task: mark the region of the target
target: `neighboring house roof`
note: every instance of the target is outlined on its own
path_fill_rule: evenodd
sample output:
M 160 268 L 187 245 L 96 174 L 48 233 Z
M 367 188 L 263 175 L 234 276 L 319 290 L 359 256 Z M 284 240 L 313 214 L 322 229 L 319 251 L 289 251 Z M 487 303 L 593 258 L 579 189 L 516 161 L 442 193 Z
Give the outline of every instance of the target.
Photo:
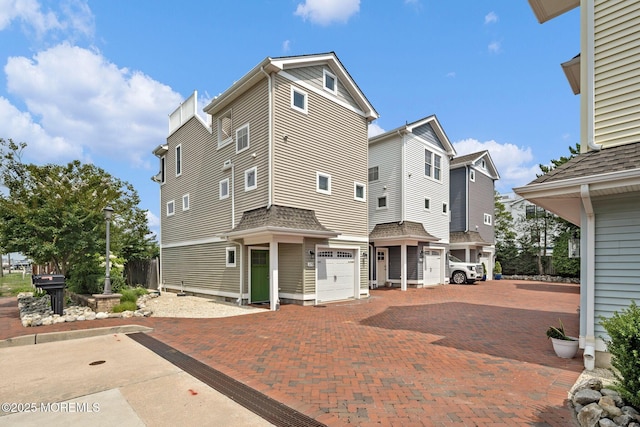
M 377 224 L 371 232 L 369 236 L 370 241 L 393 240 L 408 240 L 431 241 L 436 241 L 441 240 L 426 231 L 423 224 L 421 223 L 410 221 L 403 221 L 399 222 Z
M 481 236 L 479 232 L 475 231 L 467 231 L 465 232 L 450 232 L 450 244 L 452 245 L 458 243 L 466 243 L 478 245 L 490 245 L 490 243 L 485 241 Z
M 456 157 L 453 158 L 450 163 L 450 169 L 454 169 L 462 167 L 470 166 L 474 166 L 476 170 L 483 170 L 478 165 L 479 161 L 484 158 L 487 166 L 486 170 L 489 176 L 495 180 L 497 180 L 500 178 L 498 173 L 497 168 L 490 155 L 489 151 L 483 149 L 483 151 Z
M 412 133 L 414 129 L 423 125 L 429 123 L 435 132 L 438 138 L 443 145 L 443 147 L 450 157 L 457 155 L 455 149 L 451 143 L 435 115 L 431 115 L 422 119 L 399 127 L 375 136 L 369 138 L 369 143 L 371 144 L 390 137 L 397 135 L 398 133 L 403 134 Z
M 264 233 L 291 234 L 313 236 L 335 237 L 340 234 L 331 230 L 323 226 L 317 219 L 314 211 L 310 210 L 277 205 L 272 205 L 269 207 L 262 207 L 244 212 L 240 221 L 236 227 L 225 235 L 229 237 L 243 237 L 249 235 Z
M 326 64 L 340 81 L 342 85 L 350 94 L 358 104 L 362 112 L 370 122 L 380 117 L 373 107 L 342 64 L 334 52 L 316 54 L 270 58 L 272 57 L 267 57 L 225 91 L 216 97 L 204 108 L 205 112 L 211 115 L 215 115 L 222 110 L 234 100 L 260 80 L 267 77 L 266 73 L 277 73 L 286 69 Z
M 543 23 L 572 9 L 580 5 L 580 0 L 529 0 L 530 5 L 539 22 Z
M 514 188 L 515 192 L 533 203 L 570 221 L 576 225 L 580 225 L 580 210 L 582 186 L 587 185 L 591 197 L 603 196 L 634 191 L 640 191 L 640 142 L 604 148 L 598 151 L 592 151 L 575 156 L 562 165 L 539 177 L 524 187 Z

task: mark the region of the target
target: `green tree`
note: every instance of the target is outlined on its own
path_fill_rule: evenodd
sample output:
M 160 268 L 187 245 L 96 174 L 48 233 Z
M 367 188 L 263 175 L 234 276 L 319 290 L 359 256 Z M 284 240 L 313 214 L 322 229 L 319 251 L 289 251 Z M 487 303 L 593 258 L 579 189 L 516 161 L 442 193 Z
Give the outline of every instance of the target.
M 100 265 L 96 261 L 96 255 L 105 253 L 105 222 L 102 209 L 109 204 L 114 209 L 115 215 L 111 223 L 111 250 L 115 253 L 125 253 L 132 257 L 141 256 L 147 249 L 150 232 L 148 228 L 145 212 L 138 207 L 139 197 L 133 186 L 114 177 L 95 165 L 83 164 L 77 160 L 64 165 L 36 165 L 22 162 L 21 155 L 26 143 L 17 144 L 10 140 L 0 139 L 0 181 L 8 190 L 8 195 L 0 200 L 0 246 L 9 251 L 21 252 L 39 264 L 52 263 L 59 273 L 69 277 L 71 281 L 82 282 L 92 272 L 98 274 Z
M 514 230 L 514 219 L 511 213 L 507 211 L 504 205 L 500 200 L 500 195 L 496 192 L 494 198 L 495 202 L 494 215 L 494 225 L 496 253 L 496 259 L 500 261 L 504 274 L 516 274 L 516 268 L 515 261 L 518 254 L 518 250 L 516 242 L 516 234 Z

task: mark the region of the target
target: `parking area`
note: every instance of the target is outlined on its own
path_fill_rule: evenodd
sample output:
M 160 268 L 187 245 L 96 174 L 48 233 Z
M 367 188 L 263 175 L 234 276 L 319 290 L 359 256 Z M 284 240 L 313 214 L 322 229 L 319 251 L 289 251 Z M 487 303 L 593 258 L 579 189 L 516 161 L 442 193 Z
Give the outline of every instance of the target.
M 369 299 L 307 307 L 283 305 L 279 311 L 215 319 L 112 319 L 100 321 L 100 326 L 136 323 L 154 328 L 153 337 L 286 405 L 328 425 L 518 426 L 572 426 L 572 413 L 566 406 L 567 393 L 582 371 L 581 354 L 570 360 L 557 358 L 545 334 L 547 327 L 561 319 L 569 333 L 578 333 L 579 285 L 501 280 L 481 282 L 475 285 L 450 285 L 404 291 L 384 288 L 373 290 Z M 4 304 L 0 304 L 0 339 L 16 335 L 15 326 L 5 326 L 15 321 Z M 38 332 L 91 327 L 88 322 L 37 327 Z M 23 334 L 37 332 L 23 329 Z

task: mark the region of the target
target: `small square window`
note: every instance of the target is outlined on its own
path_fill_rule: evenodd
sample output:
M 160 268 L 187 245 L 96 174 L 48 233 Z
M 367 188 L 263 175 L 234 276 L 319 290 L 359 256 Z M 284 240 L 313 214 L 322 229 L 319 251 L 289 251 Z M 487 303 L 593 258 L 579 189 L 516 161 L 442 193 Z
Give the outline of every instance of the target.
M 253 190 L 253 189 L 257 188 L 257 169 L 258 168 L 254 167 L 245 171 L 245 191 Z
M 307 94 L 304 92 L 292 86 L 291 89 L 291 107 L 306 114 L 307 112 Z
M 323 72 L 324 88 L 326 90 L 334 94 L 338 93 L 337 92 L 337 81 L 335 75 L 334 75 L 325 69 Z
M 171 216 L 175 214 L 175 201 L 173 200 L 169 201 L 168 201 L 166 205 L 166 212 L 167 216 Z
M 373 166 L 375 167 L 370 167 L 368 170 L 368 181 L 370 182 L 379 180 L 379 167 L 377 166 Z
M 469 174 L 470 180 L 470 181 L 475 182 L 475 170 L 471 169 L 470 172 L 470 176 Z
M 229 179 L 227 178 L 219 182 L 219 199 L 225 199 L 229 197 Z
M 181 145 L 177 145 L 175 149 L 176 161 L 176 176 L 180 176 L 182 172 L 182 156 Z
M 183 202 L 182 210 L 185 211 L 190 209 L 190 196 L 189 194 L 185 194 L 182 198 L 182 204 Z
M 226 267 L 236 267 L 236 248 L 234 247 L 227 247 L 226 250 Z
M 443 203 L 442 208 L 442 213 L 446 215 L 448 214 L 448 205 L 445 201 L 445 203 Z
M 365 185 L 357 182 L 355 182 L 354 185 L 354 200 L 361 201 L 366 201 L 366 194 Z
M 492 225 L 492 215 L 484 213 L 484 224 L 489 226 Z
M 322 193 L 331 195 L 331 177 L 330 175 L 319 172 L 317 172 L 316 175 L 317 176 L 316 191 Z
M 249 124 L 247 124 L 236 130 L 236 153 L 240 152 L 249 148 Z
M 430 199 L 425 197 L 424 202 L 424 209 L 428 211 L 429 209 L 430 211 Z
M 387 197 L 385 196 L 381 196 L 383 197 L 378 197 L 377 202 L 377 207 L 378 209 L 382 209 L 387 208 Z

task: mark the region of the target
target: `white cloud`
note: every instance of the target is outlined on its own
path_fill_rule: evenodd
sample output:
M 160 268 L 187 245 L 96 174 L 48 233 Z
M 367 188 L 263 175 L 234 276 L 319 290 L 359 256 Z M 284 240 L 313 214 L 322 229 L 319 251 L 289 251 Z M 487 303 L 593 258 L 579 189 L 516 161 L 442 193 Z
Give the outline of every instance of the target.
M 500 176 L 500 180 L 496 182 L 496 188 L 499 192 L 504 193 L 510 192 L 512 188 L 525 185 L 535 179 L 537 174 L 541 173 L 538 164 L 532 165 L 533 157 L 532 151 L 530 147 L 519 147 L 513 144 L 507 143 L 502 144 L 493 140 L 482 142 L 472 138 L 454 142 L 453 144 L 458 156 L 486 150 L 488 150 L 490 155 L 498 170 Z
M 305 2 L 298 5 L 294 14 L 302 17 L 303 20 L 308 20 L 314 23 L 322 25 L 328 25 L 334 22 L 346 23 L 350 17 L 358 12 L 360 8 L 360 0 L 305 0 Z
M 152 228 L 156 228 L 160 227 L 160 218 L 148 210 L 146 213 L 147 222 L 149 227 Z
M 40 2 L 36 0 L 0 0 L 0 31 L 7 29 L 15 21 L 19 22 L 24 33 L 34 33 L 39 40 L 45 34 L 50 32 L 63 31 L 67 37 L 73 34 L 81 34 L 85 36 L 92 36 L 94 32 L 94 18 L 85 0 L 67 0 L 58 4 L 60 10 L 56 13 L 52 11 L 43 11 Z
M 456 76 L 456 72 L 452 71 L 446 74 L 446 77 L 451 78 L 455 78 Z
M 375 123 L 371 123 L 368 127 L 368 136 L 369 138 L 380 134 L 385 133 L 385 130 L 377 124 Z
M 497 41 L 493 41 L 495 42 L 491 42 L 488 46 L 488 50 L 490 53 L 497 54 L 501 52 L 501 43 Z
M 167 116 L 181 101 L 182 97 L 170 88 L 139 72 L 117 67 L 97 52 L 70 45 L 65 43 L 38 53 L 33 58 L 19 57 L 9 58 L 5 67 L 8 91 L 26 104 L 29 113 L 11 115 L 21 119 L 19 129 L 25 130 L 22 139 L 31 146 L 34 139 L 47 146 L 51 156 L 58 157 L 82 153 L 85 159 L 93 153 L 113 158 L 119 157 L 138 167 L 148 167 L 149 149 L 166 138 Z M 0 126 L 8 125 L 6 116 L 0 116 Z
M 285 53 L 290 51 L 290 40 L 285 40 L 282 44 L 282 51 L 285 52 Z
M 486 24 L 492 24 L 498 22 L 498 17 L 496 13 L 492 11 L 493 12 L 489 12 L 485 17 L 484 22 Z

